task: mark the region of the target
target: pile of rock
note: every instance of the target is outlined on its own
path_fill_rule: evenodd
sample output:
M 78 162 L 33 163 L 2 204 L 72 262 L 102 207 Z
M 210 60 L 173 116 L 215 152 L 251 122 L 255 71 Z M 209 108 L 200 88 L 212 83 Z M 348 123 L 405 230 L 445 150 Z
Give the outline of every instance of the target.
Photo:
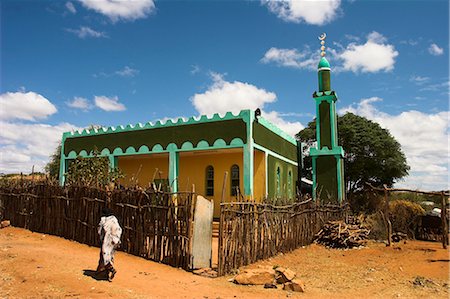
M 243 270 L 231 280 L 235 283 L 243 285 L 262 285 L 266 288 L 282 288 L 284 290 L 299 292 L 304 292 L 305 288 L 304 284 L 300 279 L 296 278 L 296 273 L 288 268 L 280 267 L 263 267 L 265 268 L 247 269 Z

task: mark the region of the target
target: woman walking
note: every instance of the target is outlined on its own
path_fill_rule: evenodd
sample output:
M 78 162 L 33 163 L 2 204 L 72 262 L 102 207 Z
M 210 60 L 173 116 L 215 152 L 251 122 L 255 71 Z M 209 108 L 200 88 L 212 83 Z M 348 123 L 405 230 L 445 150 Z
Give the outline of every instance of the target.
M 117 271 L 114 268 L 114 259 L 115 251 L 121 243 L 120 238 L 121 238 L 122 230 L 119 224 L 117 219 L 111 210 L 107 208 L 102 208 L 101 215 L 101 219 L 98 226 L 98 233 L 100 237 L 101 244 L 100 245 L 100 256 L 99 263 L 97 269 L 97 274 L 106 273 L 109 281 L 112 281 Z

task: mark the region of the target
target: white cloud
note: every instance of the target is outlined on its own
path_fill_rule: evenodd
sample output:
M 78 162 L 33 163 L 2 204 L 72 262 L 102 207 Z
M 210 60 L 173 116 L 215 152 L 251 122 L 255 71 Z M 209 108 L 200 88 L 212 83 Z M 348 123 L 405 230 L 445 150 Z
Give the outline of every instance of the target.
M 330 22 L 336 18 L 338 14 L 341 1 L 339 0 L 324 0 L 320 1 L 302 0 L 284 0 L 280 1 L 266 0 L 262 0 L 262 3 L 267 6 L 270 11 L 286 22 L 290 22 L 299 23 L 303 22 L 314 25 L 323 25 Z
M 65 104 L 68 104 L 66 105 L 72 108 L 86 110 L 84 111 L 91 109 L 92 107 L 87 99 L 82 97 L 75 97 L 70 101 L 69 101 Z
M 80 29 L 71 29 L 69 28 L 65 30 L 76 35 L 80 38 L 83 39 L 91 37 L 94 38 L 106 38 L 108 37 L 105 32 L 96 31 L 86 26 L 80 26 Z
M 341 113 L 348 111 L 365 117 L 379 123 L 382 127 L 387 128 L 400 144 L 407 158 L 407 162 L 411 166 L 410 175 L 405 180 L 396 184 L 399 186 L 429 190 L 449 189 L 450 188 L 448 179 L 449 169 L 448 162 L 450 157 L 449 150 L 449 144 L 450 136 L 449 132 L 450 124 L 450 111 L 444 111 L 428 114 L 413 110 L 403 112 L 397 115 L 389 114 L 381 111 L 374 106 L 374 103 L 382 101 L 383 99 L 376 97 L 366 99 L 362 99 L 358 104 L 344 108 L 339 111 Z
M 438 45 L 434 43 L 432 44 L 431 44 L 429 48 L 428 49 L 428 50 L 431 55 L 438 56 L 442 55 L 444 53 L 444 49 L 438 46 Z
M 212 73 L 213 83 L 206 92 L 194 95 L 191 100 L 196 110 L 201 114 L 210 115 L 216 113 L 225 113 L 229 111 L 236 113 L 244 109 L 255 109 L 263 107 L 267 103 L 275 102 L 276 98 L 275 93 L 264 90 L 250 84 L 237 81 L 233 82 L 229 82 L 224 80 L 222 75 L 216 73 Z
M 90 0 L 80 0 L 84 7 L 91 9 L 108 17 L 113 22 L 121 20 L 128 21 L 126 20 L 132 21 L 143 18 L 147 17 L 151 12 L 155 10 L 155 5 L 153 0 Z
M 379 33 L 374 31 L 367 36 L 367 42 L 364 44 L 350 43 L 343 52 L 338 54 L 339 58 L 343 61 L 343 69 L 355 72 L 369 72 L 390 71 L 394 68 L 395 58 L 400 54 L 396 51 L 394 46 L 386 43 L 386 38 Z
M 139 74 L 139 70 L 131 68 L 132 67 L 126 66 L 123 69 L 115 71 L 114 73 L 119 76 L 126 77 L 133 77 Z
M 422 85 L 429 81 L 431 79 L 428 77 L 416 76 L 414 75 L 410 77 L 410 81 L 413 82 L 418 85 Z
M 332 67 L 334 72 L 347 71 L 351 71 L 356 73 L 363 72 L 370 72 L 389 71 L 394 69 L 395 59 L 399 54 L 395 49 L 393 45 L 387 44 L 387 39 L 381 34 L 374 31 L 367 35 L 367 40 L 364 44 L 352 42 L 345 47 L 338 43 L 333 43 L 338 49 L 327 47 L 326 50 L 327 56 L 333 64 Z M 295 49 L 284 49 L 272 47 L 265 54 L 261 61 L 263 63 L 273 63 L 279 66 L 312 70 L 317 69 L 317 65 L 320 59 L 319 50 L 313 52 L 309 47 L 305 47 L 302 51 Z
M 103 77 L 106 78 L 114 76 L 129 77 L 129 78 L 134 77 L 139 74 L 140 71 L 136 69 L 132 68 L 128 66 L 125 66 L 124 68 L 114 71 L 110 73 L 105 72 L 101 72 L 91 75 L 95 78 Z
M 20 91 L 18 92 L 9 92 L 0 94 L 0 120 L 22 119 L 23 120 L 34 121 L 38 119 L 44 119 L 57 112 L 56 108 L 50 101 L 40 94 L 33 92 L 28 92 Z
M 289 67 L 293 68 L 304 69 L 315 69 L 317 66 L 319 56 L 311 52 L 309 48 L 305 48 L 301 53 L 296 49 L 283 49 L 272 47 L 266 52 L 264 56 L 261 60 L 262 63 L 274 63 L 279 66 Z
M 95 105 L 101 109 L 105 111 L 122 111 L 126 110 L 126 108 L 123 104 L 119 102 L 119 100 L 117 96 L 111 97 L 110 98 L 105 96 L 95 96 L 94 99 Z
M 299 122 L 294 122 L 286 121 L 286 120 L 282 118 L 282 113 L 276 112 L 277 111 L 272 111 L 268 112 L 262 111 L 262 116 L 269 121 L 287 133 L 292 136 L 295 136 L 298 132 L 304 128 L 304 126 Z
M 69 2 L 66 2 L 65 6 L 67 10 L 73 14 L 77 14 L 75 13 L 77 12 L 75 7 L 73 4 L 74 3 Z
M 205 93 L 195 94 L 191 99 L 196 110 L 203 115 L 211 115 L 215 113 L 225 114 L 230 111 L 236 114 L 242 110 L 247 109 L 254 110 L 258 108 L 263 109 L 265 105 L 276 101 L 276 94 L 257 87 L 251 84 L 237 81 L 229 82 L 224 79 L 222 74 L 214 73 L 210 73 L 213 80 L 212 84 Z M 291 135 L 295 135 L 303 126 L 298 122 L 290 122 L 282 119 L 278 112 L 274 111 L 268 112 L 263 111 L 262 115 L 267 119 Z
M 43 171 L 44 167 L 49 160 L 49 156 L 53 153 L 62 137 L 63 132 L 74 130 L 79 128 L 67 123 L 62 123 L 57 125 L 39 124 L 33 124 L 15 123 L 0 121 L 0 172 L 7 173 L 13 173 L 22 172 L 26 173 L 31 172 L 32 166 L 35 165 L 35 171 Z

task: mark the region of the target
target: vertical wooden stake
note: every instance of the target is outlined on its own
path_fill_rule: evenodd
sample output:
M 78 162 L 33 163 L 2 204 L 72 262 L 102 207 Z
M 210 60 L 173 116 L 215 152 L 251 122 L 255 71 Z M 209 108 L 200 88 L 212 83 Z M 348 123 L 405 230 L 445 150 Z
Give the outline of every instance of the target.
M 447 212 L 445 196 L 444 192 L 442 190 L 441 195 L 441 211 L 442 231 L 442 240 L 443 248 L 446 249 L 447 249 L 448 241 L 448 226 L 446 212 Z
M 223 256 L 223 240 L 224 234 L 223 230 L 224 230 L 223 224 L 224 220 L 224 212 L 222 206 L 223 201 L 224 203 L 225 195 L 226 185 L 228 174 L 227 170 L 226 172 L 225 170 L 224 177 L 222 190 L 221 201 L 221 205 L 219 206 L 220 212 L 219 210 L 220 215 L 219 226 L 219 230 L 218 251 L 218 275 L 220 276 L 224 275 L 224 263 L 222 262 Z
M 387 246 L 391 246 L 392 230 L 392 225 L 389 216 L 389 194 L 386 185 L 384 185 L 385 206 L 385 213 L 387 224 L 387 235 L 388 241 Z

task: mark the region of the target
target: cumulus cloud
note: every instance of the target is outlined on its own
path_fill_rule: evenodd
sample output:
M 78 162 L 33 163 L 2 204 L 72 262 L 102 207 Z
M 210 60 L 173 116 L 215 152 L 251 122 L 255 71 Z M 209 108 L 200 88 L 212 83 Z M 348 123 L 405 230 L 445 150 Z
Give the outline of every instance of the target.
M 433 43 L 429 46 L 428 50 L 431 55 L 438 56 L 442 55 L 444 53 L 444 49 L 438 46 L 437 44 Z
M 34 164 L 36 171 L 42 171 L 50 156 L 56 148 L 59 140 L 61 140 L 63 132 L 79 128 L 67 123 L 63 123 L 56 125 L 22 122 L 23 121 L 35 121 L 40 119 L 44 119 L 57 112 L 56 108 L 49 100 L 34 92 L 29 92 L 21 91 L 19 92 L 9 92 L 0 95 L 0 172 L 6 173 L 23 172 L 30 172 Z
M 86 26 L 80 26 L 80 28 L 79 29 L 75 29 L 67 28 L 66 31 L 72 33 L 76 35 L 80 38 L 82 39 L 89 38 L 106 38 L 108 37 L 105 32 L 96 31 Z
M 112 22 L 116 22 L 120 20 L 127 21 L 132 21 L 146 17 L 155 10 L 155 5 L 153 0 L 86 0 L 80 0 L 83 6 L 87 8 L 95 11 L 108 17 Z
M 75 13 L 77 12 L 75 7 L 73 4 L 74 3 L 69 2 L 66 2 L 65 6 L 67 10 L 73 14 L 77 14 Z
M 429 114 L 413 110 L 403 112 L 397 115 L 394 115 L 383 112 L 376 108 L 375 103 L 383 101 L 377 97 L 363 99 L 358 103 L 341 109 L 339 113 L 351 112 L 363 116 L 380 124 L 382 127 L 387 128 L 400 144 L 407 158 L 407 162 L 411 167 L 410 176 L 396 185 L 412 188 L 431 190 L 447 189 L 450 187 L 448 178 L 449 170 L 448 162 L 450 157 L 448 141 L 450 140 L 450 136 L 449 132 L 450 124 L 449 119 L 450 115 L 450 111 L 443 111 Z
M 73 130 L 78 129 L 77 127 L 68 123 L 61 123 L 57 125 L 41 124 L 34 124 L 16 123 L 0 121 L 0 172 L 7 173 L 30 172 L 34 164 L 36 171 L 43 171 L 44 167 L 55 150 L 62 137 L 62 133 Z
M 119 102 L 119 100 L 117 96 L 112 97 L 100 96 L 95 96 L 94 99 L 95 105 L 99 108 L 105 111 L 122 111 L 126 110 L 126 108 L 123 104 Z
M 209 115 L 216 113 L 224 114 L 230 111 L 237 114 L 240 110 L 248 109 L 254 110 L 258 108 L 263 109 L 266 105 L 276 101 L 276 94 L 255 86 L 251 84 L 237 81 L 229 82 L 224 79 L 222 74 L 215 73 L 211 73 L 212 83 L 208 90 L 203 93 L 196 94 L 190 99 L 195 108 L 200 114 Z M 263 117 L 264 117 L 290 134 L 295 135 L 303 126 L 298 122 L 290 122 L 285 120 L 275 111 L 267 112 L 263 111 Z
M 387 43 L 387 39 L 381 34 L 375 31 L 368 34 L 366 43 L 351 42 L 345 47 L 337 43 L 333 43 L 338 49 L 331 47 L 326 48 L 327 55 L 333 63 L 332 67 L 334 72 L 347 71 L 351 71 L 356 73 L 363 72 L 369 72 L 373 73 L 381 71 L 391 71 L 394 67 L 395 59 L 399 54 L 393 45 Z M 316 69 L 320 58 L 319 51 L 313 51 L 308 47 L 304 47 L 302 51 L 295 49 L 286 49 L 271 47 L 264 55 L 260 62 L 268 64 L 273 63 L 279 66 L 312 70 Z
M 276 111 L 269 111 L 271 112 L 262 111 L 262 116 L 269 121 L 274 124 L 285 132 L 292 136 L 295 136 L 298 132 L 304 128 L 304 127 L 301 123 L 297 121 L 291 122 L 286 120 L 282 118 L 282 113 L 280 113 Z
M 92 107 L 88 100 L 86 98 L 80 97 L 75 97 L 70 101 L 66 102 L 66 103 L 68 107 L 77 109 L 86 110 L 84 111 L 91 109 Z
M 9 120 L 18 119 L 32 121 L 40 119 L 44 119 L 57 112 L 57 108 L 47 99 L 43 95 L 33 92 L 18 91 L 20 92 L 9 92 L 0 94 L 0 120 Z
M 395 58 L 400 54 L 396 51 L 394 46 L 386 43 L 386 38 L 379 33 L 374 31 L 367 36 L 367 40 L 365 44 L 350 43 L 342 53 L 338 54 L 339 58 L 342 59 L 343 67 L 344 70 L 349 70 L 355 72 L 369 72 L 390 71 L 394 68 Z
M 314 25 L 323 25 L 332 21 L 338 16 L 341 0 L 324 0 L 320 1 L 302 0 L 262 0 L 262 3 L 268 7 L 269 11 L 277 15 L 278 17 L 287 22 L 299 23 L 303 22 Z
M 275 93 L 266 91 L 248 83 L 239 82 L 239 81 L 230 82 L 223 80 L 223 75 L 215 73 L 211 73 L 213 83 L 206 92 L 194 95 L 191 100 L 196 110 L 201 114 L 210 115 L 216 113 L 225 113 L 229 111 L 236 113 L 244 109 L 255 109 L 260 108 L 267 103 L 271 103 L 275 101 L 276 97 Z
M 279 66 L 295 68 L 302 69 L 316 69 L 318 61 L 318 57 L 317 53 L 313 53 L 309 48 L 305 48 L 303 51 L 299 51 L 296 49 L 284 49 L 273 47 L 266 52 L 261 60 L 261 62 L 266 64 L 273 63 Z

